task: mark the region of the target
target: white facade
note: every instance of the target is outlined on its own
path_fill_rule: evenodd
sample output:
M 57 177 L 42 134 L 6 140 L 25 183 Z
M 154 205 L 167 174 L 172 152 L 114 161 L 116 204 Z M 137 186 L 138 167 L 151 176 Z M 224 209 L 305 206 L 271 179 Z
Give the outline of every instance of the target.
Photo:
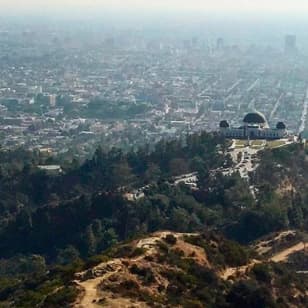
M 220 131 L 225 137 L 230 138 L 241 138 L 260 139 L 279 139 L 285 137 L 286 133 L 285 129 L 268 128 L 248 127 L 232 128 L 228 127 L 230 128 L 220 128 Z
M 271 128 L 269 127 L 265 118 L 262 114 L 258 113 L 249 113 L 244 119 L 244 125 L 238 128 L 230 127 L 227 121 L 221 121 L 220 126 L 220 130 L 221 134 L 227 138 L 250 139 L 280 139 L 286 137 L 287 133 L 285 125 L 281 121 L 277 124 L 276 128 Z M 255 124 L 253 121 L 259 122 Z

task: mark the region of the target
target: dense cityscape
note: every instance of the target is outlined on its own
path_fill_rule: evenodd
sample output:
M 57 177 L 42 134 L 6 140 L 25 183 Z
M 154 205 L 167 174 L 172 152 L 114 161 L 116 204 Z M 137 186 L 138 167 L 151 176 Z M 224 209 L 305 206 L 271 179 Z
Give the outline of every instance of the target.
M 99 143 L 106 148 L 117 146 L 127 150 L 146 144 L 153 144 L 162 138 L 177 137 L 202 130 L 216 131 L 221 119 L 227 120 L 231 125 L 240 125 L 244 114 L 250 111 L 258 111 L 265 115 L 270 125 L 274 125 L 282 119 L 290 132 L 296 134 L 305 131 L 306 123 L 308 83 L 307 58 L 297 46 L 295 34 L 281 37 L 281 48 L 254 44 L 236 45 L 222 37 L 214 39 L 198 36 L 172 39 L 147 35 L 141 31 L 128 35 L 120 32 L 99 34 L 86 29 L 71 29 L 63 31 L 51 26 L 38 28 L 32 25 L 25 27 L 11 27 L 2 25 L 0 29 L 0 137 L 2 149 L 11 149 L 22 146 L 28 149 L 71 159 L 76 155 L 80 158 L 89 157 Z

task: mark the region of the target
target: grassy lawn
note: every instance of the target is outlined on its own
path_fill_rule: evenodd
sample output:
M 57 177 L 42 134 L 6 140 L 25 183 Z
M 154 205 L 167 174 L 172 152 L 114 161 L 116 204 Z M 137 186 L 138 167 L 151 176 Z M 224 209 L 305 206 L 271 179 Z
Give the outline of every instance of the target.
M 281 146 L 285 144 L 285 141 L 279 140 L 275 140 L 273 141 L 268 141 L 266 147 L 270 148 L 271 149 Z
M 247 144 L 247 140 L 235 140 L 235 148 L 242 148 L 246 146 Z
M 274 140 L 270 141 L 265 141 L 266 144 L 265 147 L 268 148 L 272 149 L 283 145 L 285 144 L 285 141 L 283 140 Z M 250 147 L 254 149 L 260 149 L 263 147 L 264 141 L 265 140 L 251 140 L 250 143 Z M 235 141 L 235 149 L 239 149 L 243 148 L 247 146 L 247 140 L 237 139 Z
M 262 140 L 254 140 L 252 141 L 251 142 L 251 146 L 258 146 L 258 147 L 262 146 L 262 145 L 264 141 Z
M 252 140 L 250 144 L 251 148 L 256 149 L 261 149 L 263 147 L 264 141 L 262 140 Z

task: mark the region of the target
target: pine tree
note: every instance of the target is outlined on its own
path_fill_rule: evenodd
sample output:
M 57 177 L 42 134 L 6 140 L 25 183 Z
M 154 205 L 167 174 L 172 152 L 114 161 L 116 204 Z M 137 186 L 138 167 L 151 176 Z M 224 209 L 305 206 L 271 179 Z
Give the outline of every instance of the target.
M 96 251 L 97 245 L 96 240 L 92 227 L 92 225 L 89 225 L 86 230 L 85 237 L 85 242 L 87 256 L 88 255 L 90 256 L 96 253 Z

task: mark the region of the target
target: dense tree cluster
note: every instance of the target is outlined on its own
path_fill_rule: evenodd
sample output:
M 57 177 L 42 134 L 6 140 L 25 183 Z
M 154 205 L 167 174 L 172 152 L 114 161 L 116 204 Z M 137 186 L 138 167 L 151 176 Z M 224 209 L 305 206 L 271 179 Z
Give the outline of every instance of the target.
M 105 153 L 102 148 L 98 148 L 92 158 L 81 165 L 75 161 L 64 167 L 64 175 L 52 176 L 37 169 L 37 164 L 53 162 L 51 158 L 43 158 L 37 153 L 31 153 L 20 150 L 12 153 L 1 152 L 0 176 L 2 199 L 0 205 L 0 215 L 1 223 L 0 238 L 1 256 L 9 256 L 19 253 L 41 253 L 49 260 L 54 260 L 60 250 L 65 249 L 71 245 L 83 256 L 92 255 L 107 248 L 115 242 L 139 234 L 165 229 L 180 231 L 191 231 L 206 228 L 220 228 L 227 236 L 242 242 L 248 242 L 269 233 L 289 226 L 303 228 L 308 215 L 307 200 L 307 172 L 306 152 L 298 145 L 262 153 L 261 164 L 253 176 L 253 183 L 259 190 L 257 201 L 252 197 L 247 183 L 242 180 L 239 175 L 225 176 L 218 172 L 209 172 L 230 163 L 225 152 L 225 141 L 218 136 L 202 133 L 187 136 L 186 140 L 172 140 L 159 142 L 151 152 L 148 147 L 125 153 L 117 148 Z M 199 172 L 199 191 L 191 191 L 185 185 L 174 187 L 167 181 L 173 176 L 192 171 Z M 145 193 L 145 197 L 137 202 L 130 202 L 123 198 L 123 192 L 149 184 Z
M 83 256 L 91 255 L 108 247 L 118 239 L 124 239 L 137 233 L 150 232 L 162 228 L 180 229 L 184 224 L 189 230 L 194 226 L 201 226 L 205 221 L 207 209 L 197 202 L 186 188 L 174 188 L 167 182 L 172 176 L 194 171 L 206 176 L 209 170 L 221 166 L 225 161 L 225 157 L 218 150 L 219 144 L 224 142 L 219 136 L 204 133 L 187 136 L 186 140 L 177 140 L 161 141 L 150 151 L 148 147 L 126 153 L 117 148 L 106 152 L 99 146 L 92 158 L 81 164 L 74 160 L 70 165 L 61 165 L 65 173 L 57 176 L 49 175 L 36 167 L 40 164 L 58 163 L 52 158 L 43 156 L 38 153 L 32 153 L 20 150 L 13 152 L 1 152 L 0 189 L 2 196 L 0 207 L 1 228 L 0 233 L 1 256 L 9 256 L 19 253 L 39 253 L 54 260 L 58 251 L 72 244 Z M 123 192 L 146 185 L 151 184 L 144 200 L 133 204 L 122 198 Z

